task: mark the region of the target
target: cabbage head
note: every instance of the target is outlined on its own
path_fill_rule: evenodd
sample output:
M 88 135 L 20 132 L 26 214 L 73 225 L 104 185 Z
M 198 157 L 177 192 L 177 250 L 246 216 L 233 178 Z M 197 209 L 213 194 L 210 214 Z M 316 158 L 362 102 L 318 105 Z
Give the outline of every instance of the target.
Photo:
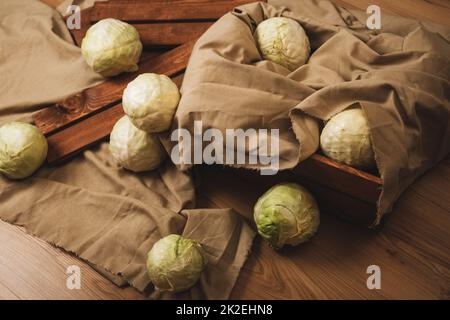
M 110 141 L 109 148 L 111 153 L 118 164 L 127 169 L 136 172 L 148 171 L 155 169 L 164 161 L 166 154 L 160 142 L 156 136 L 150 133 L 145 132 L 135 127 L 131 122 L 127 116 L 123 116 L 115 125 L 110 135 Z
M 320 136 L 320 143 L 323 153 L 330 158 L 336 161 L 344 163 L 351 166 L 363 169 L 371 169 L 376 167 L 375 157 L 373 152 L 368 123 L 363 111 L 361 108 L 352 108 L 339 113 L 331 118 L 326 124 Z
M 200 244 L 195 241 L 178 236 L 180 235 L 171 234 L 156 242 L 148 254 L 147 265 L 148 274 L 156 289 L 161 291 L 180 292 L 191 288 L 199 279 L 203 270 L 207 264 L 207 259 L 204 251 Z
M 0 127 L 0 172 L 9 178 L 14 179 L 23 179 L 33 174 L 42 164 L 46 158 L 48 149 L 47 141 L 38 128 L 31 124 L 19 122 L 11 122 Z
M 304 30 L 298 22 L 292 19 L 284 17 L 275 17 L 262 21 L 257 27 L 254 34 L 255 39 L 259 49 L 264 59 L 271 61 L 283 66 L 291 71 L 295 70 L 306 63 L 310 54 L 310 42 Z
M 123 94 L 123 105 L 125 113 L 128 115 L 135 126 L 147 132 L 160 132 L 168 130 L 170 127 L 180 98 L 180 94 L 177 86 L 168 76 L 150 73 L 146 73 L 140 75 L 128 84 Z
M 116 19 L 108 18 L 98 22 L 89 28 L 85 36 L 82 41 L 81 47 L 82 55 L 89 66 L 96 72 L 105 77 L 113 76 L 125 72 L 132 72 L 138 70 L 138 63 L 142 50 L 142 45 L 137 30 L 131 25 Z
M 295 246 L 310 239 L 317 231 L 320 221 L 320 216 L 318 207 L 316 202 L 312 195 L 303 187 L 295 183 L 284 183 L 273 186 L 264 195 L 259 198 L 254 208 L 254 217 L 259 234 L 275 249 L 279 249 L 287 244 Z

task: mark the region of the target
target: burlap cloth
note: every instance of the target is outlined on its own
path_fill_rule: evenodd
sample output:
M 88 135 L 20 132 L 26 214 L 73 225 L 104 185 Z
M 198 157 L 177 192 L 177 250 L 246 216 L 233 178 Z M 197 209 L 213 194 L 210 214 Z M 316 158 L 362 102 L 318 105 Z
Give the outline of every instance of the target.
M 379 224 L 381 217 L 391 211 L 393 203 L 413 181 L 449 153 L 450 149 L 450 44 L 450 28 L 382 14 L 382 30 L 369 30 L 366 26 L 367 13 L 358 11 L 350 12 L 327 1 L 305 0 L 270 0 L 269 4 L 255 3 L 242 6 L 222 18 L 205 33 L 196 44 L 190 59 L 182 89 L 182 97 L 177 113 L 175 126 L 193 131 L 193 120 L 202 120 L 204 130 L 213 127 L 224 132 L 228 128 L 280 128 L 280 169 L 292 168 L 318 150 L 321 123 L 349 106 L 361 105 L 368 119 L 372 141 L 379 172 L 384 182 L 374 226 Z M 257 25 L 266 18 L 284 15 L 300 22 L 309 37 L 313 52 L 307 64 L 292 72 L 270 61 L 261 61 L 261 57 L 252 35 Z M 259 165 L 245 165 L 243 167 L 257 169 Z
M 364 28 L 364 13 L 343 10 L 326 1 L 274 0 L 267 4 L 246 5 L 220 19 L 197 43 L 190 61 L 182 89 L 183 96 L 177 114 L 175 126 L 190 128 L 194 119 L 202 120 L 205 128 L 281 128 L 281 169 L 291 168 L 317 150 L 320 121 L 358 101 L 368 116 L 379 169 L 385 183 L 379 211 L 380 216 L 390 210 L 393 202 L 412 181 L 442 158 L 449 150 L 449 30 L 398 18 L 383 19 L 383 30 L 377 34 Z M 151 287 L 145 271 L 146 254 L 154 242 L 170 233 L 178 233 L 203 243 L 211 260 L 199 283 L 188 293 L 191 298 L 227 298 L 249 251 L 255 232 L 232 210 L 195 209 L 195 189 L 191 172 L 181 172 L 169 163 L 157 171 L 137 175 L 120 169 L 112 162 L 105 143 L 84 153 L 66 165 L 56 168 L 43 167 L 31 178 L 16 183 L 0 177 L 0 219 L 23 226 L 31 233 L 81 257 L 118 284 L 129 283 L 140 290 Z M 78 48 L 74 46 L 60 16 L 46 6 L 34 1 L 16 0 L 1 0 L 0 5 L 0 124 L 12 119 L 28 119 L 30 114 L 45 103 L 58 100 L 103 80 L 84 65 Z M 308 64 L 291 73 L 283 68 L 270 62 L 263 62 L 251 36 L 256 24 L 266 18 L 282 14 L 297 19 L 308 32 L 314 52 Z

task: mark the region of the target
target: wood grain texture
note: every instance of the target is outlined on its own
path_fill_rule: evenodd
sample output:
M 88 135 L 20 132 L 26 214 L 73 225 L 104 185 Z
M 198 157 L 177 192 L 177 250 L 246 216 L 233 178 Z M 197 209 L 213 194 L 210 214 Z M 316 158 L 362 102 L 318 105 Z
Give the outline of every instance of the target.
M 403 0 L 399 1 L 387 0 L 332 0 L 337 4 L 350 9 L 357 9 L 365 11 L 371 5 L 378 5 L 381 9 L 381 13 L 397 16 L 401 16 L 418 20 L 431 22 L 447 26 L 450 26 L 450 1 L 444 0 Z
M 374 204 L 378 201 L 382 184 L 382 179 L 377 176 L 337 162 L 319 154 L 315 154 L 292 170 L 297 175 L 318 183 L 326 183 L 327 186 L 333 189 L 350 195 L 364 201 Z
M 315 197 L 321 210 L 330 212 L 348 221 L 364 226 L 368 227 L 372 225 L 376 216 L 376 202 L 372 203 L 358 199 L 353 196 L 334 189 L 326 184 L 326 179 L 318 182 L 294 174 L 288 171 L 279 172 L 276 176 L 262 176 L 257 172 L 221 167 L 220 169 L 210 166 L 201 166 L 202 177 L 207 181 L 212 182 L 217 181 L 226 186 L 230 185 L 230 189 L 238 190 L 244 194 L 249 194 L 246 190 L 250 186 L 257 186 L 261 190 L 267 190 L 272 186 L 278 183 L 287 182 L 296 182 L 300 183 L 310 191 Z M 224 194 L 220 190 L 217 194 L 213 191 L 217 188 L 212 184 L 205 188 L 211 190 L 209 196 L 212 199 L 217 203 L 225 204 L 228 202 L 222 198 Z M 252 222 L 252 216 L 246 217 Z M 313 165 L 314 171 L 319 166 Z M 239 181 L 237 185 L 235 181 Z M 256 202 L 255 198 L 252 202 Z
M 53 165 L 59 164 L 67 160 L 76 154 L 99 142 L 108 136 L 112 130 L 114 125 L 124 114 L 122 103 L 120 103 L 87 118 L 47 137 L 48 145 L 48 149 L 47 160 L 48 164 Z
M 317 235 L 308 244 L 274 253 L 258 236 L 249 259 L 243 269 L 231 296 L 234 299 L 450 299 L 450 156 L 444 161 L 421 178 L 402 196 L 383 228 L 373 231 L 346 223 L 325 212 L 321 215 L 321 226 Z M 112 284 L 79 259 L 38 239 L 26 234 L 22 229 L 0 221 L 0 299 L 137 299 L 146 297 L 131 288 L 119 288 Z M 235 176 L 231 176 L 225 181 L 204 181 L 198 192 L 198 206 L 203 207 L 232 207 L 240 214 L 251 220 L 253 203 L 264 191 L 264 187 L 254 184 L 249 184 Z M 440 8 L 448 4 L 447 0 L 415 0 L 420 9 L 409 8 L 408 1 L 391 1 L 379 2 L 384 12 L 405 12 L 420 18 L 427 17 L 434 21 L 448 21 L 449 14 L 444 10 L 428 10 L 429 5 Z M 79 265 L 82 269 L 82 290 L 68 290 L 65 286 L 67 265 Z M 373 264 L 380 265 L 382 273 L 382 290 L 369 290 L 366 286 L 366 267 Z M 358 6 L 364 10 L 368 4 L 378 1 L 352 0 L 338 0 L 340 4 L 352 7 Z
M 130 7 L 130 2 L 119 1 L 107 2 L 99 2 L 95 4 L 91 14 L 91 21 L 97 21 L 107 18 L 114 18 L 129 22 L 134 21 L 159 21 L 163 20 L 167 21 L 176 20 L 215 20 L 235 7 L 253 1 L 245 0 L 218 0 L 214 1 L 202 0 L 178 1 L 134 1 Z
M 212 22 L 194 22 L 186 23 L 180 22 L 182 23 L 166 23 L 144 24 L 138 24 L 134 25 L 139 34 L 144 47 L 149 49 L 160 46 L 177 46 L 198 38 L 214 23 Z
M 104 109 L 121 101 L 123 92 L 128 83 L 133 80 L 141 73 L 149 72 L 173 76 L 184 71 L 186 67 L 194 42 L 189 42 L 185 44 L 160 55 L 151 54 L 147 54 L 139 65 L 139 69 L 137 72 L 125 73 L 110 79 L 96 86 L 89 88 L 78 94 L 69 98 L 62 102 L 34 114 L 33 119 L 36 125 L 43 133 L 47 135 L 51 134 L 55 131 L 95 113 L 100 109 Z

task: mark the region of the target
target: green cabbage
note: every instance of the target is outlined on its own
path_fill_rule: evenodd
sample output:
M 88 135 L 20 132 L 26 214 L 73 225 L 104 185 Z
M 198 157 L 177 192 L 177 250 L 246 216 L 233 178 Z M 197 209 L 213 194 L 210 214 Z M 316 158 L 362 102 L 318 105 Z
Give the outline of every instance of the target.
M 113 76 L 125 72 L 132 72 L 138 70 L 138 63 L 142 50 L 142 45 L 137 30 L 132 26 L 119 20 L 109 18 L 100 21 L 90 27 L 82 41 L 81 50 L 84 58 L 88 65 L 96 72 L 105 77 Z
M 171 234 L 156 242 L 148 254 L 147 265 L 147 269 L 150 279 L 157 290 L 164 291 L 178 292 L 186 290 L 192 287 L 198 280 L 207 263 L 207 258 L 200 244 L 192 240 L 186 239 L 178 235 Z
M 110 141 L 109 148 L 111 153 L 119 165 L 129 170 L 136 172 L 148 171 L 155 169 L 164 161 L 166 154 L 161 144 L 156 136 L 150 133 L 145 132 L 135 127 L 127 116 L 123 116 L 115 125 L 110 135 Z
M 303 187 L 295 183 L 283 183 L 274 186 L 259 198 L 254 208 L 254 217 L 259 234 L 268 241 L 273 248 L 279 249 L 286 244 L 293 245 L 297 245 L 310 239 L 317 231 L 320 221 L 319 209 L 315 200 L 311 194 Z
M 322 131 L 320 138 L 321 149 L 325 155 L 336 161 L 341 162 L 359 168 L 366 169 L 370 169 L 376 166 L 374 154 L 372 147 L 369 128 L 367 120 L 362 109 L 357 108 L 346 110 L 336 115 L 329 120 Z
M 48 145 L 44 136 L 37 127 L 27 123 L 15 122 L 11 122 L 0 127 L 0 173 L 1 173 L 12 179 L 23 179 L 33 174 L 42 164 L 46 158 L 48 149 Z
M 135 126 L 147 132 L 159 132 L 167 130 L 170 128 L 178 103 L 180 99 L 180 94 L 177 86 L 171 79 L 164 75 L 149 73 L 140 75 L 128 84 L 123 94 L 123 105 L 125 113 L 128 115 Z
M 304 30 L 298 22 L 292 19 L 283 17 L 274 17 L 266 20 L 260 23 L 256 28 L 254 36 L 260 51 L 264 59 L 274 62 L 283 66 L 292 71 L 298 68 L 306 63 L 310 54 L 310 42 Z

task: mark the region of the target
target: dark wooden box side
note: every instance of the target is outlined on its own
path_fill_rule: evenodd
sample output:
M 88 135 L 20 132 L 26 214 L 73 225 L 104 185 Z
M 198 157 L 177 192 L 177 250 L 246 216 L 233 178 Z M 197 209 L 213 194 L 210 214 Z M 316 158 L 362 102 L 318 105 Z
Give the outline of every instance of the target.
M 341 191 L 335 190 L 326 185 L 326 181 L 317 182 L 297 175 L 291 170 L 282 171 L 273 176 L 261 176 L 258 172 L 241 169 L 234 169 L 227 167 L 210 166 L 202 165 L 200 169 L 201 176 L 206 183 L 213 181 L 220 184 L 227 192 L 236 193 L 245 193 L 247 190 L 239 190 L 242 184 L 241 180 L 243 179 L 248 182 L 258 190 L 260 196 L 273 185 L 283 182 L 298 182 L 309 190 L 315 197 L 322 213 L 329 213 L 338 216 L 344 220 L 366 227 L 371 226 L 376 218 L 376 213 L 377 207 L 376 203 L 370 203 L 354 197 Z M 214 202 L 220 204 L 222 200 L 213 193 L 208 194 Z M 252 214 L 250 211 L 245 218 L 252 219 Z M 204 188 L 210 189 L 207 184 Z M 255 203 L 257 199 L 252 199 Z

